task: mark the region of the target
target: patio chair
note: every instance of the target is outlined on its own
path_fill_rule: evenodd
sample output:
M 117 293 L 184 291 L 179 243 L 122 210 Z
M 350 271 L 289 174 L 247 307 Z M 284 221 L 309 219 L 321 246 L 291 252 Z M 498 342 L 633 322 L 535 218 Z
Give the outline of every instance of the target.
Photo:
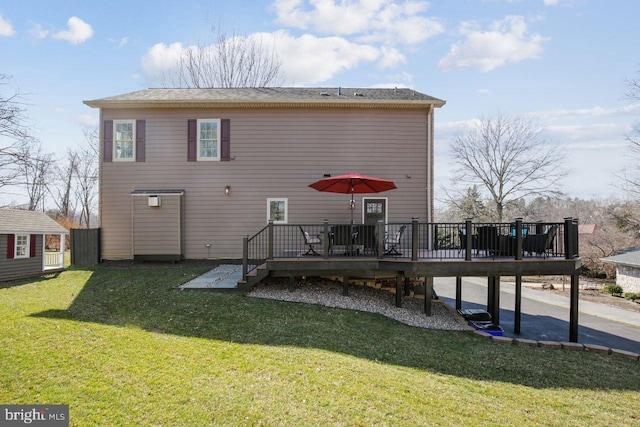
M 458 232 L 460 243 L 460 249 L 459 254 L 464 251 L 466 251 L 467 246 L 466 233 L 466 228 L 464 227 L 458 227 Z M 471 247 L 473 251 L 474 249 L 477 255 L 478 249 L 478 235 L 473 233 L 472 238 L 472 243 Z
M 499 247 L 497 227 L 495 226 L 478 226 L 477 229 L 478 244 L 477 245 L 478 250 L 485 250 L 487 255 L 494 255 L 499 253 Z
M 307 252 L 302 255 L 314 255 L 319 256 L 320 254 L 315 250 L 314 246 L 322 245 L 322 240 L 319 234 L 312 236 L 301 227 L 303 226 L 299 226 L 300 230 L 303 235 L 305 244 L 308 248 Z
M 406 228 L 406 225 L 402 225 L 396 232 L 389 236 L 385 237 L 385 247 L 387 248 L 383 254 L 384 255 L 394 255 L 398 256 L 402 255 L 398 250 L 398 246 L 400 245 L 404 232 Z
M 523 251 L 532 254 L 544 255 L 545 259 L 551 249 L 553 251 L 555 237 L 557 236 L 558 225 L 551 225 L 544 234 L 531 234 L 526 236 L 523 243 Z

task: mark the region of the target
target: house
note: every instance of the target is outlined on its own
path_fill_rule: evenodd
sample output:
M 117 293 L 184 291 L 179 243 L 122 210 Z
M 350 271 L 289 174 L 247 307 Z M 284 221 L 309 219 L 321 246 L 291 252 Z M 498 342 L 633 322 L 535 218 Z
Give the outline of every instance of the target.
M 616 268 L 616 283 L 622 287 L 625 293 L 640 293 L 640 250 L 636 250 L 600 259 L 602 262 L 607 263 L 614 264 Z
M 69 233 L 66 229 L 42 212 L 5 209 L 0 209 L 0 281 L 13 279 L 33 275 L 40 274 L 44 271 L 49 271 L 64 268 L 65 236 Z M 45 235 L 60 235 L 60 246 L 59 251 L 51 252 L 45 250 Z
M 88 106 L 100 109 L 101 130 L 100 199 L 101 255 L 103 259 L 154 259 L 161 260 L 219 258 L 239 259 L 242 254 L 242 235 L 255 233 L 272 220 L 276 223 L 320 223 L 325 219 L 348 222 L 351 214 L 348 195 L 316 192 L 307 185 L 324 177 L 353 171 L 394 181 L 398 188 L 390 193 L 357 196 L 354 211 L 356 221 L 363 221 L 365 211 L 376 212 L 384 221 L 403 220 L 418 217 L 423 221 L 431 221 L 433 214 L 434 109 L 444 106 L 445 101 L 408 89 L 298 88 L 218 88 L 214 89 L 150 89 L 84 102 Z

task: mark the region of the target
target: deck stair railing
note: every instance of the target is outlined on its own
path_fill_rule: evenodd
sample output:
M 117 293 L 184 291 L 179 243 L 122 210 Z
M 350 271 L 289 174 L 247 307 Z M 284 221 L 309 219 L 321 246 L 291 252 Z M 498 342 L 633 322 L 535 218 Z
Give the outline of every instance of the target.
M 338 257 L 371 257 L 381 259 L 390 258 L 412 260 L 460 260 L 471 261 L 483 259 L 507 259 L 520 260 L 532 258 L 561 258 L 572 259 L 578 257 L 578 219 L 568 217 L 562 222 L 524 222 L 520 217 L 509 223 L 475 223 L 469 219 L 461 223 L 420 223 L 416 217 L 409 222 L 397 222 L 370 224 L 331 223 L 326 219 L 320 224 L 274 224 L 272 220 L 254 236 L 245 235 L 243 239 L 243 279 L 268 259 L 317 257 L 323 259 Z

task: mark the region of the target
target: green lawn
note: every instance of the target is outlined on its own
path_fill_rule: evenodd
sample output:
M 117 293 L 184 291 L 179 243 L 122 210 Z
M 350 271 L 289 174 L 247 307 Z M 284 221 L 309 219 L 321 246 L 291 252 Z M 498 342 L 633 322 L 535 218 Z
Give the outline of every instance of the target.
M 71 425 L 85 426 L 324 425 L 457 425 L 461 426 L 494 425 L 640 425 L 640 362 L 592 353 L 497 344 L 468 332 L 446 332 L 412 328 L 374 314 L 207 292 L 179 291 L 173 288 L 205 270 L 187 265 L 145 266 L 103 266 L 88 270 L 70 270 L 50 278 L 0 283 L 0 403 L 45 404 L 70 404 Z

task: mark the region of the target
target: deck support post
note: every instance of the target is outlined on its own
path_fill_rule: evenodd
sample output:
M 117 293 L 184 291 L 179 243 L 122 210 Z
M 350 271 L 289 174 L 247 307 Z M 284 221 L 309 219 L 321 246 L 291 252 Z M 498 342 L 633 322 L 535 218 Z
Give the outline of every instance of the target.
M 499 324 L 500 298 L 500 276 L 489 276 L 488 279 L 488 292 L 487 311 L 491 314 L 492 322 L 495 324 Z
M 432 308 L 433 286 L 433 277 L 425 277 L 425 288 L 424 311 L 426 316 L 431 317 L 432 313 Z
M 410 296 L 411 286 L 411 281 L 409 277 L 407 275 L 404 280 L 404 296 Z
M 288 283 L 289 291 L 294 291 L 296 288 L 296 280 L 295 276 L 291 275 L 289 278 Z
M 578 312 L 579 290 L 579 274 L 572 274 L 571 277 L 570 302 L 570 326 L 569 341 L 577 343 L 578 341 Z
M 248 268 L 248 243 L 249 235 L 244 233 L 243 238 L 243 242 L 242 244 L 243 248 L 242 269 L 242 281 L 246 283 L 247 282 Z
M 402 297 L 403 291 L 402 293 L 404 282 L 404 273 L 399 271 L 396 275 L 396 284 L 395 301 L 396 307 L 402 307 Z
M 456 276 L 456 295 L 455 306 L 456 310 L 461 310 L 462 308 L 462 277 L 458 276 L 457 278 Z
M 346 276 L 346 275 L 342 277 L 343 281 L 343 290 L 342 295 L 344 296 L 348 296 L 349 294 L 349 276 Z
M 521 313 L 522 291 L 522 276 L 518 274 L 515 278 L 515 298 L 514 321 L 514 333 L 520 334 L 521 328 L 520 329 L 521 323 Z

